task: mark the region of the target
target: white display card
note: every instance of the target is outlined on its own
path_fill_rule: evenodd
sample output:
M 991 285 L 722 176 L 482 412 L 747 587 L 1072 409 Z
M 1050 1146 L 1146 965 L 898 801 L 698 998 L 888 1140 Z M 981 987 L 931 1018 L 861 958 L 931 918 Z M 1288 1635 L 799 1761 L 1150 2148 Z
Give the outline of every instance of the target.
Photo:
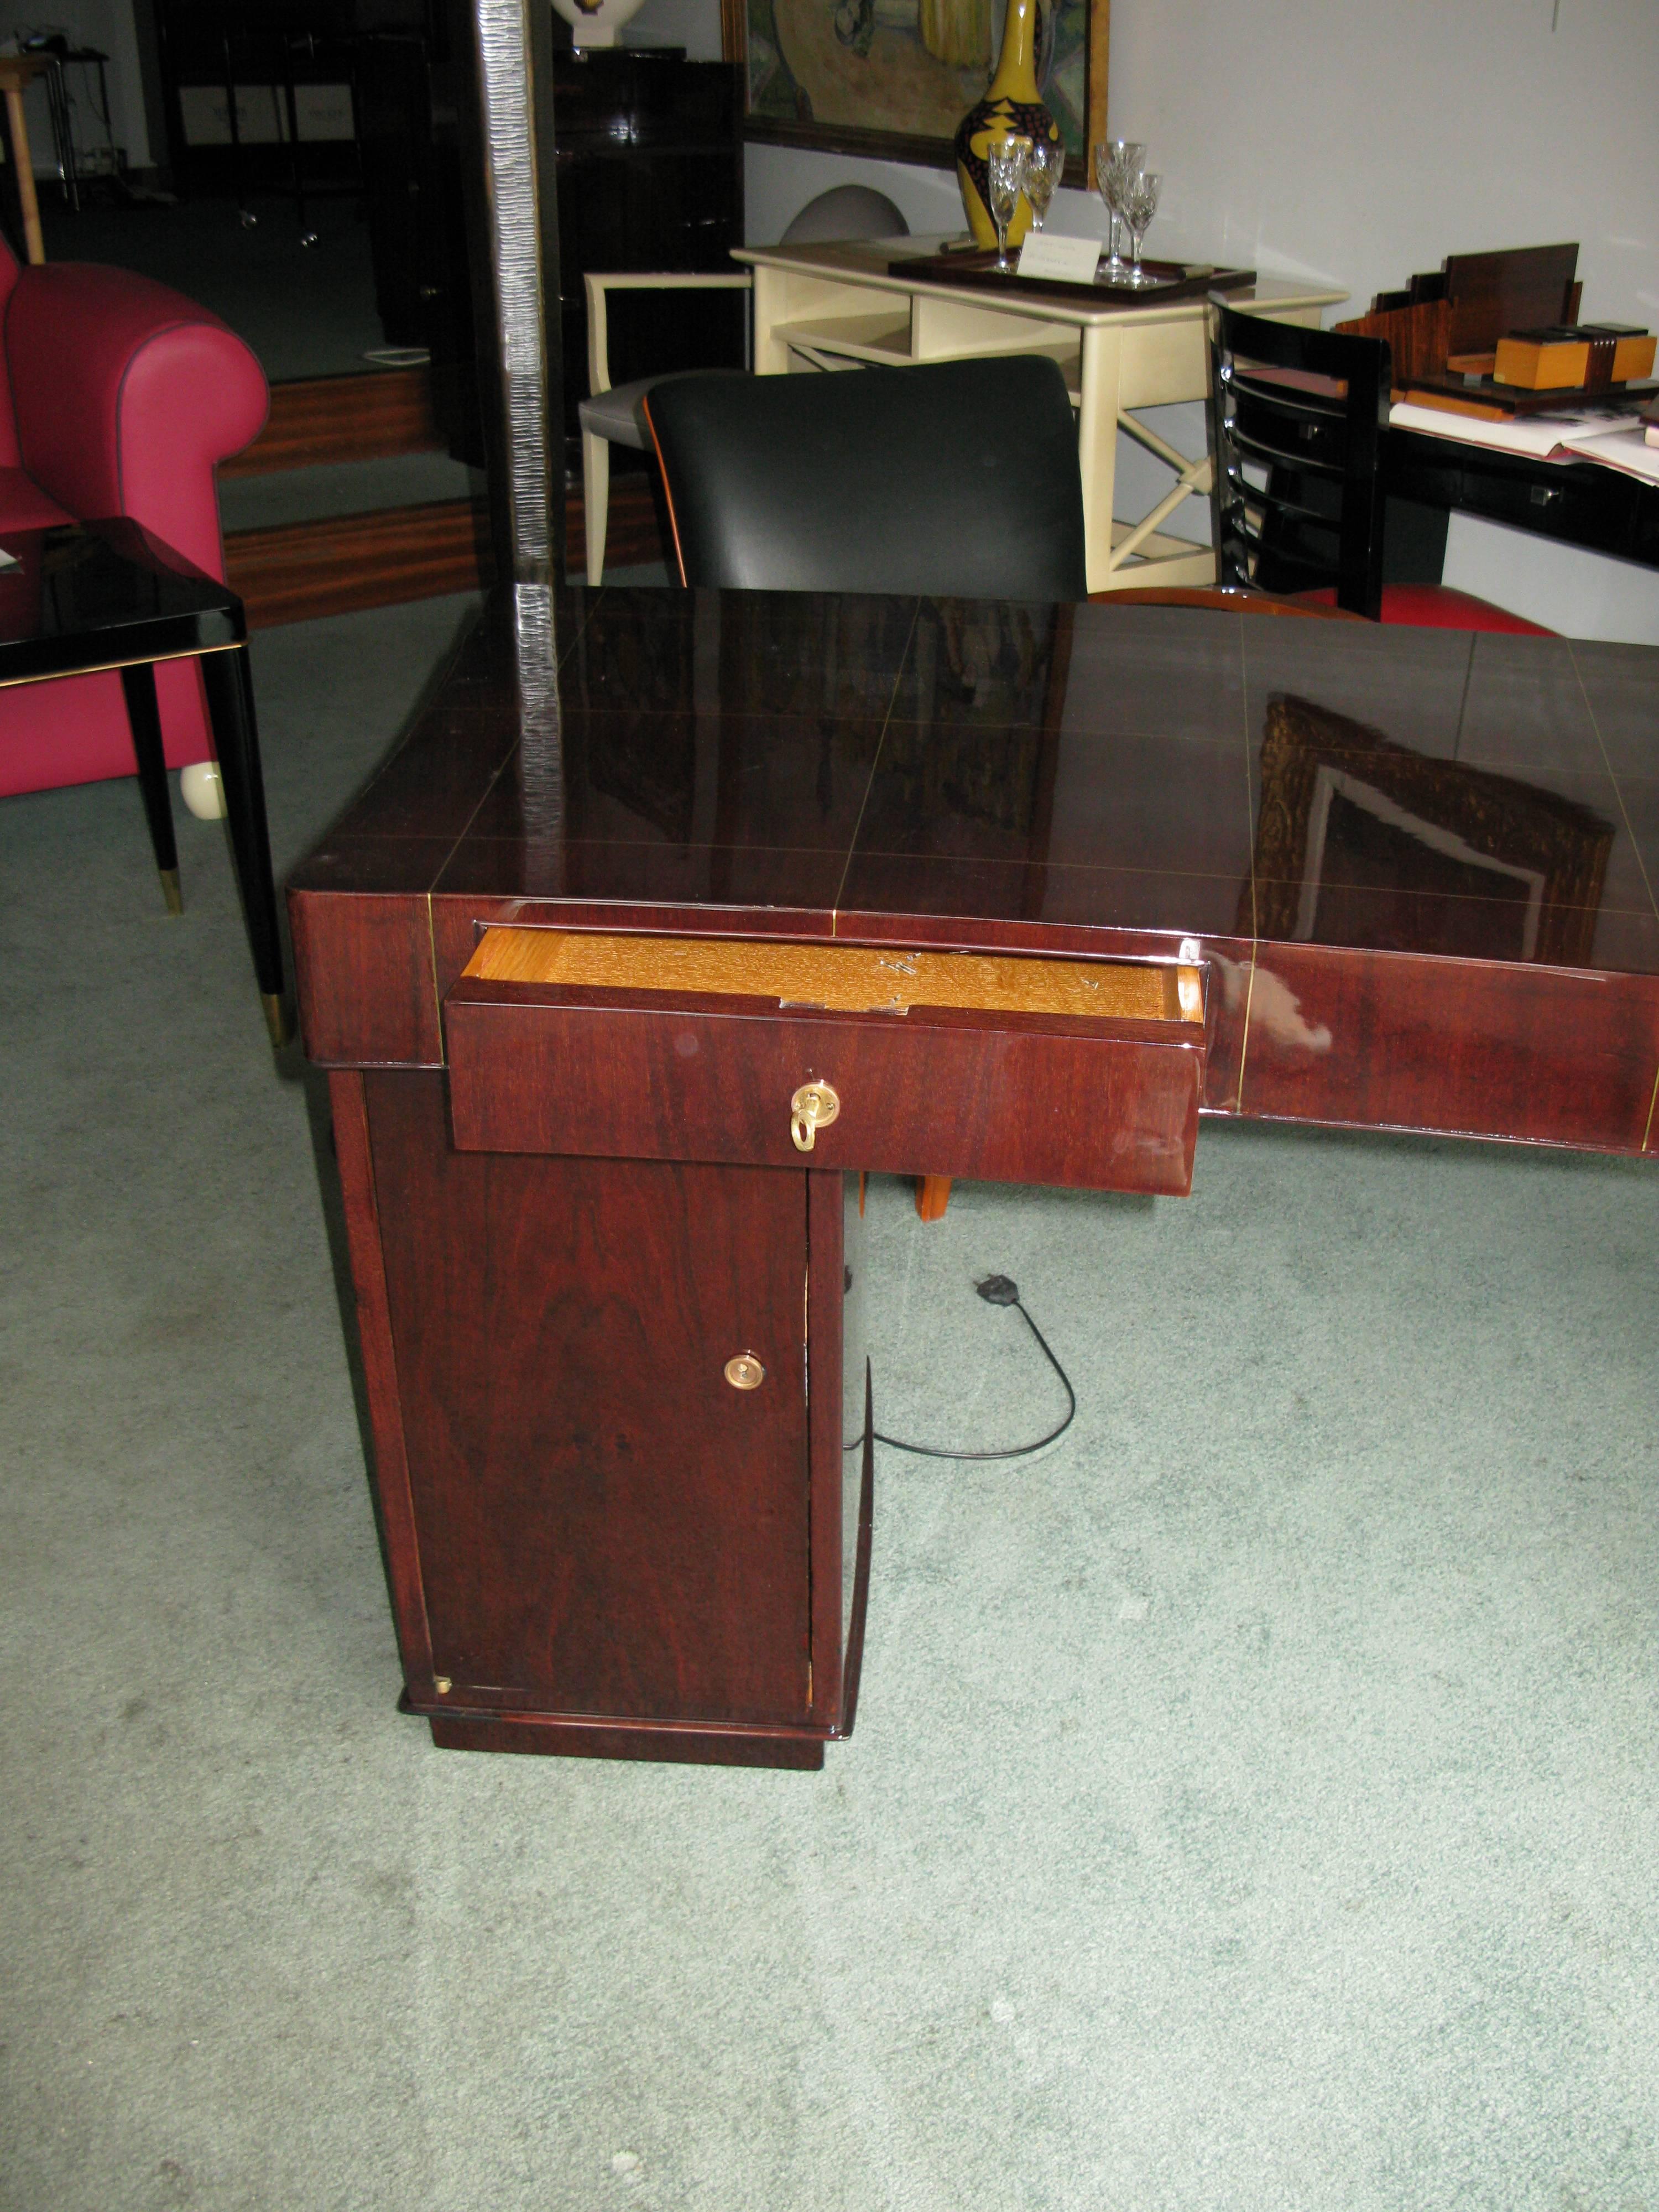
M 1091 283 L 1103 248 L 1098 240 L 1032 233 L 1026 238 L 1021 248 L 1018 264 L 1018 275 Z

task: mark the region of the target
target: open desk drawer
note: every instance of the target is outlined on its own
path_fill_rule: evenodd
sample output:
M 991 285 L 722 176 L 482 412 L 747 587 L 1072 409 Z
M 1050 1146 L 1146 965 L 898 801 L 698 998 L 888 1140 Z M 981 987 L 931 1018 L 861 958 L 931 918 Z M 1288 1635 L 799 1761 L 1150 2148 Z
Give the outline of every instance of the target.
M 488 930 L 444 1005 L 453 1139 L 457 1149 L 839 1168 L 1174 1194 L 1189 1190 L 1205 1055 L 1202 979 L 1198 969 L 1100 961 L 503 927 Z

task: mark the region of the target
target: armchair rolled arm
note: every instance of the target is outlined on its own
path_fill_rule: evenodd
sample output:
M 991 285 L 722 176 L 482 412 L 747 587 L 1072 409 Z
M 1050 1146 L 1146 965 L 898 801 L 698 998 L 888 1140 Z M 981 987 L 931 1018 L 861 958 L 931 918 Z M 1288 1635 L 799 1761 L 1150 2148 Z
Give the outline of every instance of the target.
M 593 398 L 611 388 L 608 356 L 607 292 L 611 290 L 665 289 L 751 290 L 751 274 L 745 272 L 588 272 L 584 279 L 587 303 L 589 393 Z
M 77 518 L 129 515 L 212 575 L 223 575 L 214 467 L 252 441 L 264 422 L 270 397 L 264 373 L 250 349 L 213 314 L 169 289 L 126 270 L 61 263 L 22 270 L 6 307 L 3 337 L 23 466 L 49 496 Z

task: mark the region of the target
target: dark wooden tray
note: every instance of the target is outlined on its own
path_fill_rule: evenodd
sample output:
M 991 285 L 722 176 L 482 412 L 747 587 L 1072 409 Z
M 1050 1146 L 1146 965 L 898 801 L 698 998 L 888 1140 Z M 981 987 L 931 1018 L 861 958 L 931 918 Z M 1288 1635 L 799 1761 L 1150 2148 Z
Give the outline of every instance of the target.
M 1099 281 L 1085 283 L 998 273 L 992 265 L 997 258 L 993 248 L 897 259 L 889 263 L 889 274 L 906 280 L 1036 298 L 1061 298 L 1095 307 L 1164 306 L 1173 301 L 1203 296 L 1214 290 L 1231 292 L 1249 288 L 1255 283 L 1255 271 L 1143 259 L 1142 268 L 1158 280 L 1155 286 L 1131 289 Z
M 1594 387 L 1559 388 L 1539 391 L 1503 384 L 1488 375 L 1473 382 L 1462 377 L 1412 377 L 1405 388 L 1407 399 L 1423 394 L 1426 399 L 1455 399 L 1468 404 L 1468 410 L 1487 419 L 1519 418 L 1564 413 L 1628 412 L 1659 395 L 1659 383 L 1646 380 Z

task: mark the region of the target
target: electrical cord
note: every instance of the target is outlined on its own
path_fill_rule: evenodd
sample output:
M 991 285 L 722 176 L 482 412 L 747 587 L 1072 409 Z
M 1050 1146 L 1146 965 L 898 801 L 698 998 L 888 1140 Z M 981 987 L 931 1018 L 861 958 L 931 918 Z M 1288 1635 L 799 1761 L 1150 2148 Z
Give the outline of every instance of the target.
M 1006 1275 L 993 1274 L 975 1285 L 980 1297 L 994 1305 L 1017 1308 L 1066 1390 L 1069 1410 L 1058 1425 L 1035 1442 L 997 1450 L 961 1450 L 927 1446 L 873 1431 L 874 1441 L 915 1455 L 971 1462 L 994 1462 L 1032 1455 L 1057 1439 L 1072 1424 L 1077 1407 L 1076 1395 L 1063 1367 L 1021 1301 L 1016 1283 Z M 846 1449 L 855 1449 L 861 1437 Z

